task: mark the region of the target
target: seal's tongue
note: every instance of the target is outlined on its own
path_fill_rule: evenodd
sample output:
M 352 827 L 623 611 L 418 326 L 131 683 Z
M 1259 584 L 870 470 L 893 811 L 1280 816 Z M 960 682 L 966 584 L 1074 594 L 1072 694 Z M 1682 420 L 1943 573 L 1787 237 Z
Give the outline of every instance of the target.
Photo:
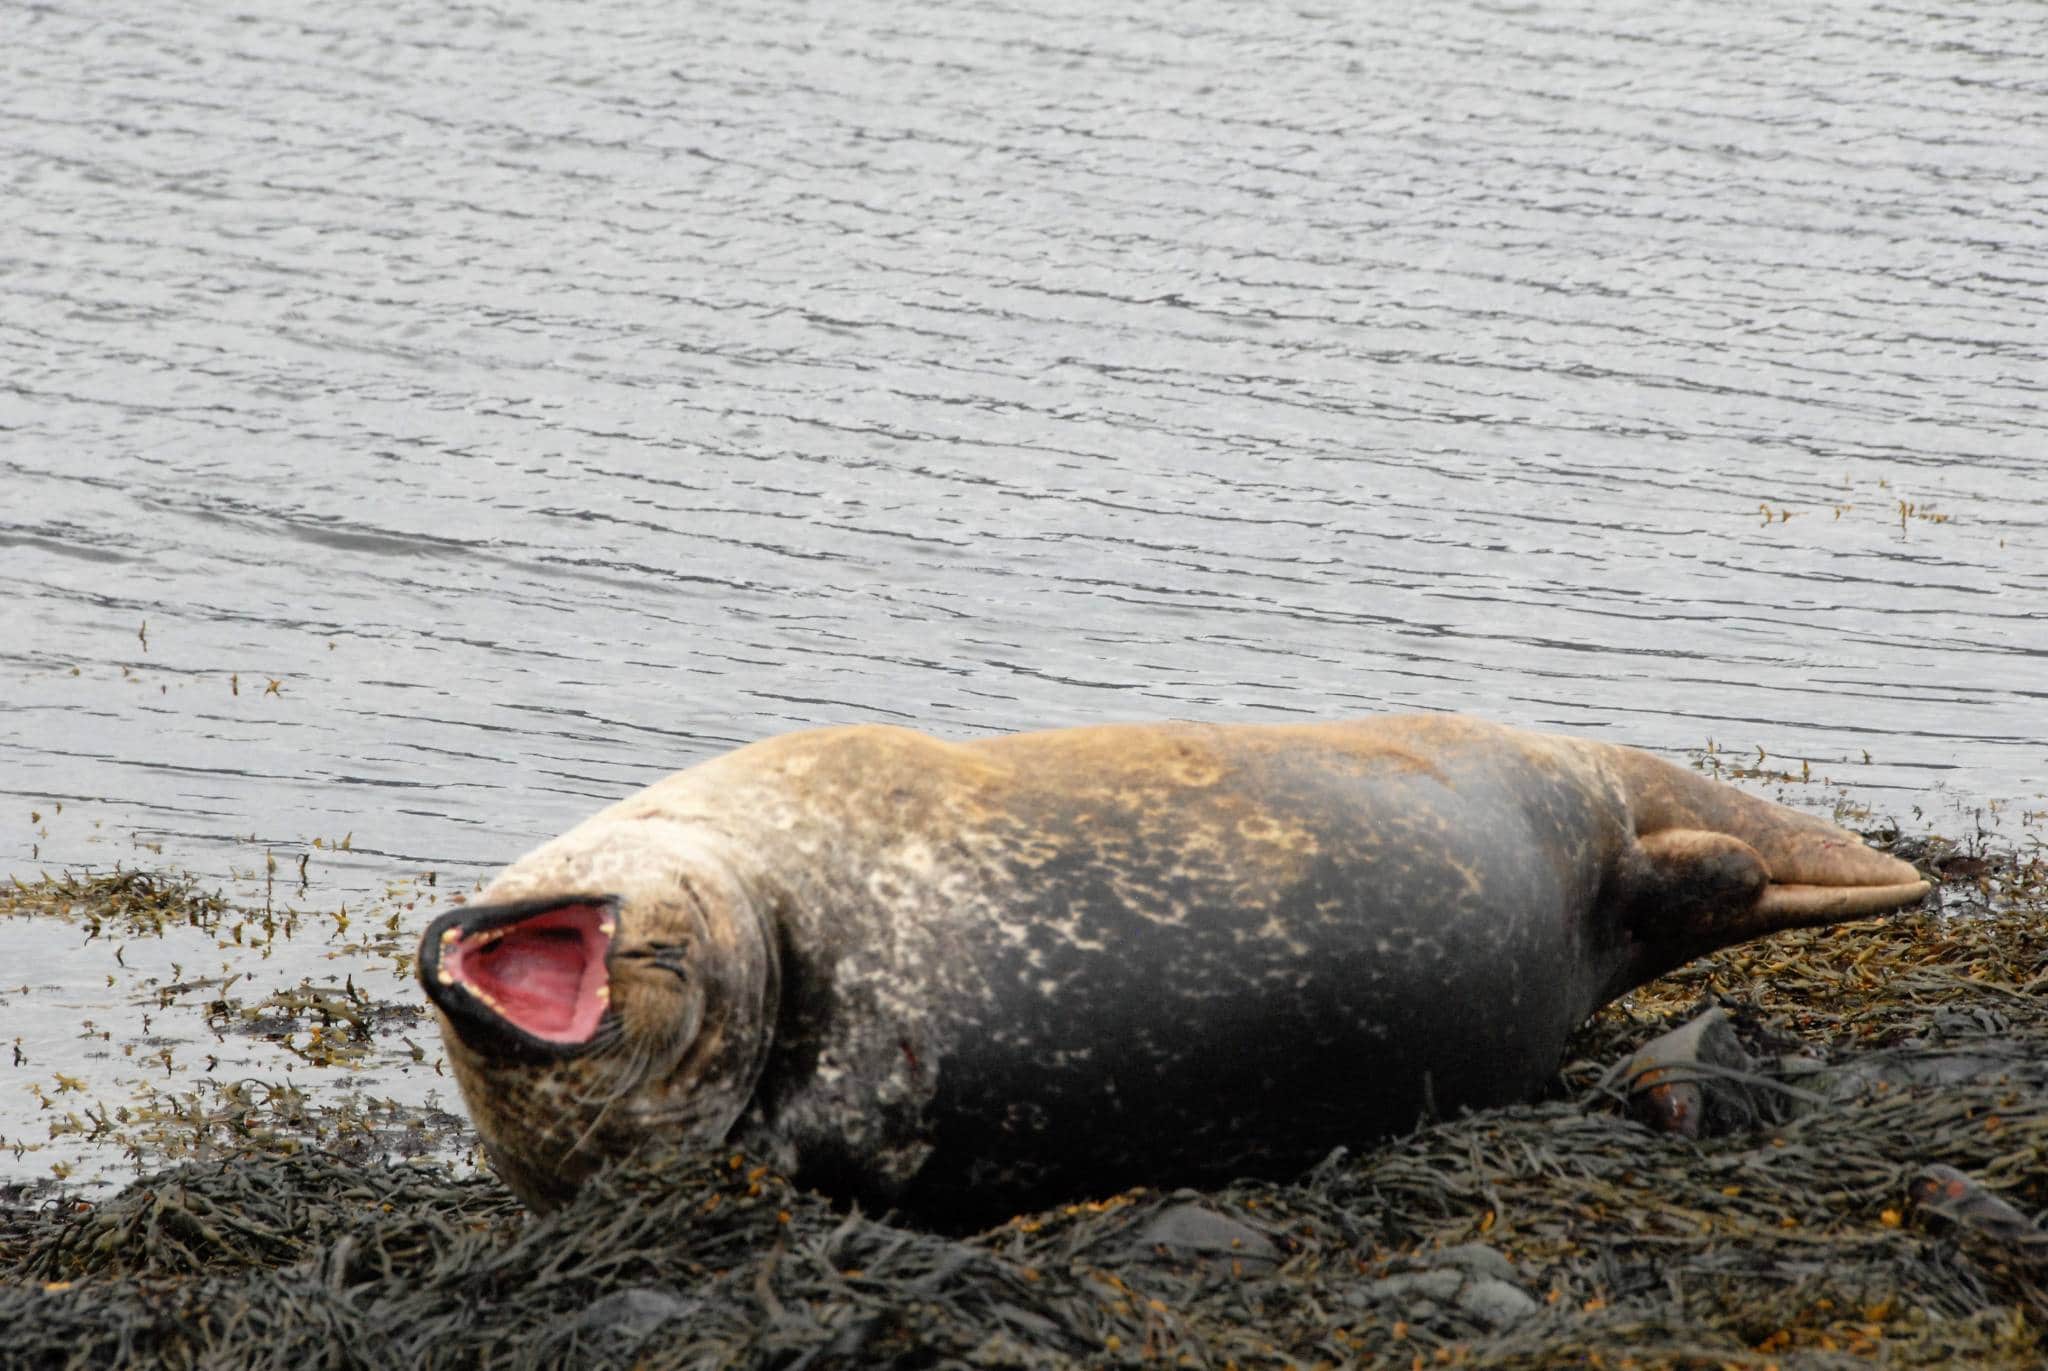
M 599 905 L 569 904 L 471 932 L 451 928 L 442 935 L 441 967 L 444 973 L 513 1026 L 542 1041 L 564 1045 L 586 1043 L 595 1032 L 608 1001 L 606 955 L 613 927 L 609 911 Z

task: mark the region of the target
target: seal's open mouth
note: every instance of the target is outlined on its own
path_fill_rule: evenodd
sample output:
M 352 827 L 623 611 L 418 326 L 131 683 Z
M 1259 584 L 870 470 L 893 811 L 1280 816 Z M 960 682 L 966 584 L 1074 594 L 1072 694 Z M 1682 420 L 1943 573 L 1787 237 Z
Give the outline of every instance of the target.
M 471 907 L 443 915 L 428 931 L 422 942 L 420 973 L 428 992 L 459 1022 L 514 1032 L 532 1046 L 566 1049 L 590 1042 L 610 1001 L 606 960 L 617 923 L 611 900 L 578 896 L 573 899 Z

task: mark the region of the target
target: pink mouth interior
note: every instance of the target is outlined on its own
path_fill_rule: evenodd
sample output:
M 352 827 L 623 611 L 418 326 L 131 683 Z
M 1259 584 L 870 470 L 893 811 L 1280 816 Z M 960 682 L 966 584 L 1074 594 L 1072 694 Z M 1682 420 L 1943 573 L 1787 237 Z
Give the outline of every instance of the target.
M 558 1044 L 586 1043 L 595 1032 L 606 1006 L 607 910 L 594 905 L 572 905 L 546 911 L 505 927 L 464 935 L 444 951 L 442 967 L 510 1023 L 534 1037 Z

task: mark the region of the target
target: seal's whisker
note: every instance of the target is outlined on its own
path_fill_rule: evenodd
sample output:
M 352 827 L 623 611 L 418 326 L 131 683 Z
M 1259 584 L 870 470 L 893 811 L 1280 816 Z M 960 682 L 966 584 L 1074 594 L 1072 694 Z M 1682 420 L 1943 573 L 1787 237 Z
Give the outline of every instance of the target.
M 615 1096 L 604 1102 L 584 1129 L 561 1155 L 560 1160 L 565 1161 L 579 1153 L 602 1125 L 621 1096 Z
M 608 1108 L 640 1087 L 646 1079 L 649 1052 L 643 1047 L 635 1046 L 622 1064 L 622 1068 L 613 1072 L 609 1090 L 605 1089 L 603 1081 L 597 1090 L 574 1092 L 571 1097 L 576 1106 L 586 1108 L 594 1105 Z
M 625 1029 L 615 1017 L 608 1016 L 601 1020 L 586 1049 L 586 1055 L 601 1056 L 617 1050 L 625 1038 Z

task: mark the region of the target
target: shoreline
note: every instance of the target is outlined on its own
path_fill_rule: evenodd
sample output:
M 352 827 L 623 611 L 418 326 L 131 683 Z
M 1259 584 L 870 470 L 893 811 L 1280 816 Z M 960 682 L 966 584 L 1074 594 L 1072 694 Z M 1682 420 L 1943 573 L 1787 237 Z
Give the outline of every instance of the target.
M 238 1079 L 187 1092 L 181 1110 L 131 1122 L 185 1148 L 116 1193 L 89 1196 L 55 1178 L 0 1188 L 0 1320 L 83 1353 L 114 1332 L 169 1359 L 255 1365 L 338 1313 L 318 1290 L 345 1269 L 345 1341 L 361 1356 L 435 1357 L 406 1339 L 493 1270 L 496 1292 L 436 1356 L 511 1359 L 524 1338 L 597 1363 L 784 1365 L 801 1351 L 884 1362 L 922 1350 L 999 1365 L 1154 1359 L 1220 1366 L 1420 1357 L 1422 1365 L 1533 1365 L 1555 1356 L 1636 1355 L 1638 1365 L 1792 1365 L 1805 1352 L 1962 1357 L 2018 1367 L 2048 1342 L 2048 857 L 1907 837 L 1889 845 L 1940 882 L 1931 906 L 1888 918 L 1778 935 L 1695 962 L 1605 1009 L 1578 1032 L 1552 1099 L 1453 1119 L 1328 1161 L 1297 1181 L 1093 1197 L 953 1241 L 834 1208 L 741 1159 L 698 1155 L 618 1173 L 559 1214 L 533 1219 L 466 1159 L 467 1125 L 452 1110 L 407 1107 L 364 1088 L 331 1101 Z M 1710 1003 L 1730 1010 L 1752 1047 L 1839 1064 L 1884 1059 L 1911 1069 L 1857 1097 L 1695 1141 L 1662 1136 L 1629 1119 L 1604 1077 L 1659 1030 Z M 242 1001 L 231 986 L 192 982 L 221 1037 L 284 1034 L 302 1056 L 377 1082 L 379 1039 L 425 1046 L 403 1004 L 362 991 Z M 52 879 L 46 894 L 103 946 L 135 948 L 153 925 L 253 938 L 250 912 L 160 874 Z M 1999 1071 L 1922 1081 L 1915 1065 L 2002 1053 Z M 170 1327 L 151 1291 L 185 1290 L 213 1313 Z M 258 1297 L 290 1296 L 258 1319 Z

